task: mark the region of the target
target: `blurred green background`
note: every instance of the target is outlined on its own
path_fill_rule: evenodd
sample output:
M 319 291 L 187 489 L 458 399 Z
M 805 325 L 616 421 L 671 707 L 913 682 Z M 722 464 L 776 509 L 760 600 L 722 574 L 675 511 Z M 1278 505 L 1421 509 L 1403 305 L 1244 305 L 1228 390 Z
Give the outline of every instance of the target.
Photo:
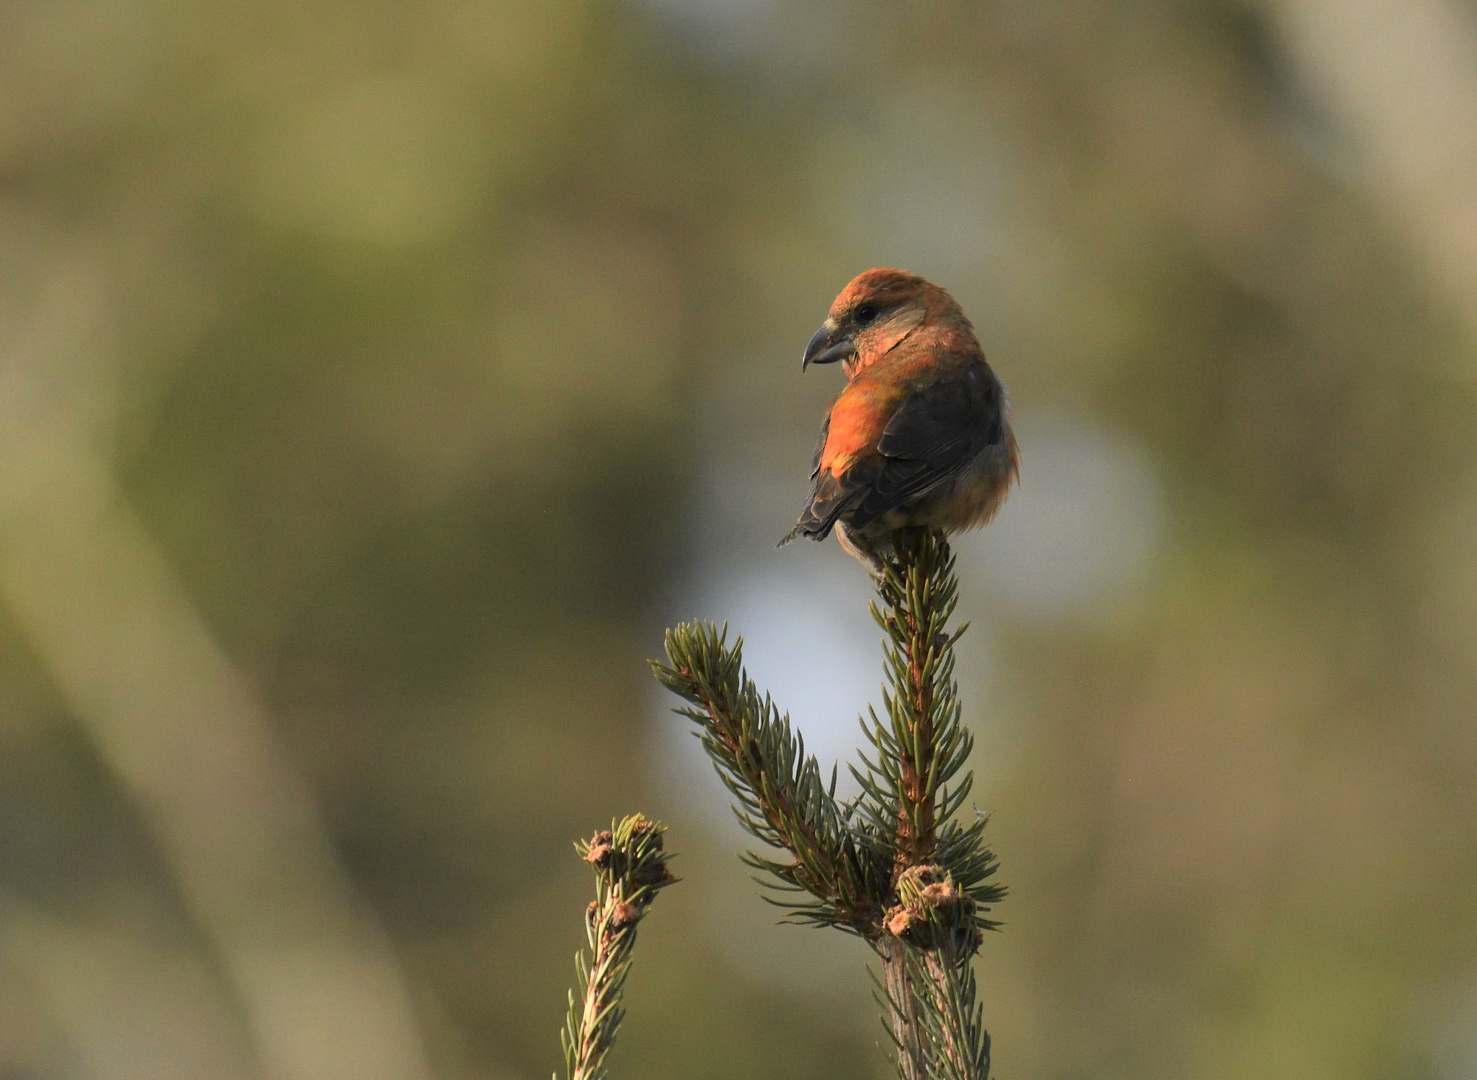
M 977 735 L 977 788 L 1011 892 L 978 963 L 1002 1078 L 1477 1078 L 1477 8 L 1468 0 L 935 0 L 911 5 L 764 0 L 577 0 L 180 3 L 175 0 L 5 0 L 0 5 L 0 1076 L 7 1080 L 519 1080 L 549 1076 L 590 878 L 569 842 L 638 808 L 668 821 L 682 877 L 643 927 L 618 1077 L 809 1078 L 887 1076 L 861 946 L 839 936 L 776 925 L 739 865 L 721 791 L 647 673 L 665 624 L 695 615 L 733 620 L 755 668 L 827 762 L 855 746 L 854 717 L 881 680 L 864 574 L 833 544 L 772 549 L 800 507 L 814 431 L 840 374 L 799 371 L 799 352 L 840 286 L 869 265 L 907 266 L 955 291 L 1012 394 L 1025 458 L 1021 487 L 991 530 L 961 540 L 967 717 Z

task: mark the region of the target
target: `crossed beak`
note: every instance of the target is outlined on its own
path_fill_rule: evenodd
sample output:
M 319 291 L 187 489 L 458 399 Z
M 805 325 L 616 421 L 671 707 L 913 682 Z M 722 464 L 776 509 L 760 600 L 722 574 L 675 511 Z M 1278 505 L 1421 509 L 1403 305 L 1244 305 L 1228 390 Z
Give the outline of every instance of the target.
M 854 341 L 844 333 L 833 319 L 827 319 L 811 338 L 805 350 L 802 362 L 802 372 L 812 364 L 830 364 L 856 355 L 856 347 Z

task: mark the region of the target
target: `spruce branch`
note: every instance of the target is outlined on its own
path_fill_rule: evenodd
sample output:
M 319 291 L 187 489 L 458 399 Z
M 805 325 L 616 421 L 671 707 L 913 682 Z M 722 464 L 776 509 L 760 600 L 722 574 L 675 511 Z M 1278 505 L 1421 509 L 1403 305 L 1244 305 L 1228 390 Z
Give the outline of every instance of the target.
M 673 857 L 663 851 L 665 827 L 638 814 L 613 822 L 611 830 L 599 832 L 589 841 L 576 844 L 577 852 L 596 872 L 596 898 L 587 908 L 586 923 L 589 958 L 582 952 L 576 955 L 578 994 L 571 990 L 565 1028 L 561 1033 L 567 1080 L 604 1080 L 607 1074 L 605 1062 L 624 1016 L 620 1003 L 632 962 L 637 927 L 659 891 L 675 881 L 666 864 Z
M 882 959 L 885 1017 L 903 1080 L 988 1080 L 990 1050 L 970 964 L 986 931 L 999 925 L 987 915 L 1006 891 L 992 880 L 999 864 L 983 840 L 987 817 L 974 813 L 961 822 L 973 779 L 964 769 L 974 744 L 962 721 L 953 650 L 964 629 L 948 630 L 959 591 L 949 544 L 939 533 L 910 528 L 897 534 L 883 563 L 871 614 L 885 633 L 883 716 L 872 708 L 861 724 L 872 748 L 851 771 L 862 791 L 854 803 L 841 804 L 835 797 L 836 773 L 827 784 L 789 719 L 750 680 L 742 667 L 742 638 L 729 647 L 726 627 L 685 623 L 666 634 L 667 663 L 653 663 L 658 679 L 690 704 L 675 710 L 691 719 L 720 777 L 734 797 L 734 811 L 744 828 L 766 845 L 788 852 L 788 862 L 748 853 L 747 864 L 774 877 L 772 886 L 811 897 L 787 906 L 798 921 L 837 927 L 863 936 Z
M 974 978 L 970 963 L 986 931 L 999 925 L 985 915 L 1005 894 L 991 879 L 999 865 L 982 837 L 987 819 L 980 815 L 964 826 L 957 819 L 973 783 L 967 772 L 951 789 L 974 745 L 961 717 L 953 648 L 967 627 L 948 632 L 958 593 L 954 557 L 942 534 L 912 529 L 895 536 L 893 554 L 885 560 L 871 614 L 887 635 L 884 663 L 889 683 L 883 698 L 884 724 L 872 708 L 863 729 L 874 749 L 852 773 L 862 788 L 859 813 L 893 851 L 893 905 L 888 909 L 886 936 L 874 943 L 883 965 L 888 1015 L 901 1080 L 965 1077 L 988 1080 L 989 1043 L 974 1007 Z
M 836 774 L 825 784 L 815 757 L 805 754 L 803 740 L 766 694 L 762 696 L 742 668 L 742 638 L 728 646 L 726 625 L 721 629 L 710 623 L 691 623 L 669 630 L 666 636 L 667 663 L 652 662 L 657 679 L 696 707 L 675 710 L 698 724 L 698 734 L 719 775 L 735 800 L 733 809 L 742 827 L 762 843 L 788 852 L 792 859 L 782 862 L 749 852 L 743 861 L 776 879 L 775 887 L 783 891 L 809 893 L 813 900 L 781 904 L 796 921 L 842 928 L 870 938 L 878 932 L 890 870 L 885 850 L 871 837 L 849 826 L 846 812 L 834 796 Z
M 947 632 L 947 623 L 956 608 L 958 591 L 954 557 L 942 534 L 913 530 L 896 539 L 896 556 L 886 559 L 870 614 L 887 635 L 884 663 L 889 683 L 883 697 L 884 724 L 872 708 L 862 727 L 875 753 L 863 756 L 863 769 L 850 768 L 862 790 L 859 811 L 895 852 L 895 880 L 917 865 L 938 864 L 975 902 L 980 930 L 998 926 L 982 914 L 1004 897 L 1005 889 L 989 881 L 999 865 L 982 838 L 988 818 L 974 814 L 967 825 L 958 818 L 972 788 L 972 773 L 949 785 L 964 767 L 973 748 L 973 738 L 963 724 L 955 672 L 954 646 L 968 627 Z

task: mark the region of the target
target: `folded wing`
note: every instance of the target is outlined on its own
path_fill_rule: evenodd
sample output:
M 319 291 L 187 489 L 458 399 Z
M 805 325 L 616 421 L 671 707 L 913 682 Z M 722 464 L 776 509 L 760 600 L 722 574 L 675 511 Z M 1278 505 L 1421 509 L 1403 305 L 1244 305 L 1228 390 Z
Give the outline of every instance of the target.
M 822 540 L 844 514 L 855 528 L 861 528 L 921 495 L 961 470 L 988 446 L 1004 440 L 1002 390 L 986 365 L 978 362 L 909 396 L 891 416 L 873 452 L 858 456 L 840 476 L 821 470 L 819 452 L 814 464 L 812 497 L 796 526 L 781 544 L 802 535 Z M 823 427 L 821 445 L 825 445 L 826 431 Z

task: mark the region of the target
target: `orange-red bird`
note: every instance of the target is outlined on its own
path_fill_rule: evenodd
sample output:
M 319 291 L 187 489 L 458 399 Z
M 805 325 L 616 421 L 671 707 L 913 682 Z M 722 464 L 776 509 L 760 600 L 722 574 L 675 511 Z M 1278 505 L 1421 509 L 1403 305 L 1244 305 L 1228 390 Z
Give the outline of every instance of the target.
M 823 423 L 812 466 L 813 489 L 807 506 L 781 546 L 801 535 L 820 542 L 834 529 L 842 546 L 877 574 L 898 530 L 918 526 L 954 532 L 982 526 L 991 521 L 1017 476 L 1019 456 L 1004 388 L 988 364 L 967 317 L 947 291 L 919 277 L 893 268 L 864 271 L 844 288 L 806 348 L 801 366 L 842 362 L 848 381 Z

